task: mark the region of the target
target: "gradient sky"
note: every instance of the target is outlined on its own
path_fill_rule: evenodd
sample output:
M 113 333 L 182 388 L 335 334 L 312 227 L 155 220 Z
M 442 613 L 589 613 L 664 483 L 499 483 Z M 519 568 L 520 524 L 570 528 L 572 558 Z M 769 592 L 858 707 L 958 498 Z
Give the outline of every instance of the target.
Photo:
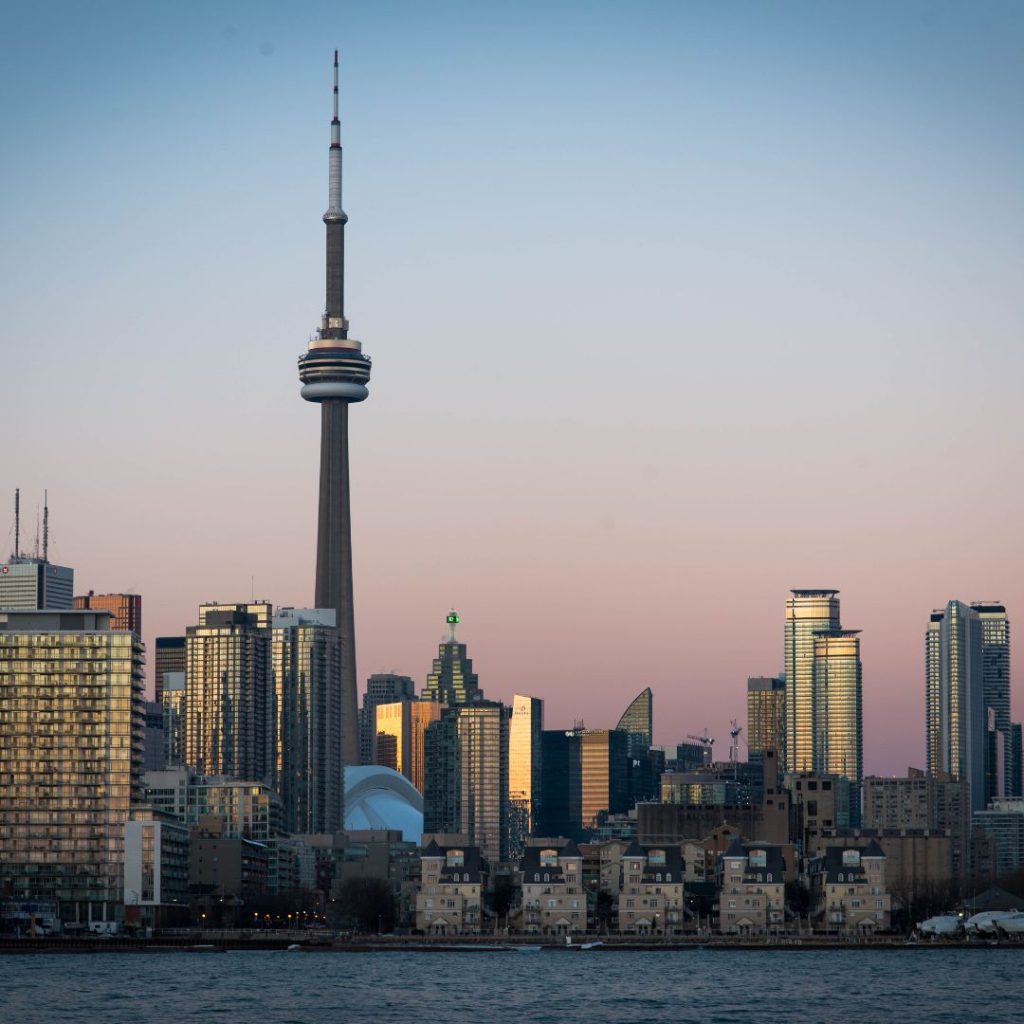
M 790 587 L 838 587 L 844 626 L 862 629 L 866 771 L 891 774 L 923 762 L 923 635 L 930 610 L 954 597 L 1003 599 L 1023 637 L 1024 370 L 1024 8 L 1019 3 L 327 4 L 6 3 L 0 18 L 0 339 L 5 389 L 0 488 L 20 486 L 29 518 L 49 487 L 54 559 L 76 567 L 76 588 L 142 592 L 147 641 L 195 622 L 199 601 L 259 598 L 300 606 L 312 602 L 319 414 L 299 397 L 295 362 L 321 314 L 331 50 L 342 49 L 348 317 L 375 363 L 370 399 L 351 413 L 358 674 L 397 669 L 423 683 L 453 604 L 487 696 L 541 695 L 548 726 L 608 727 L 644 685 L 655 690 L 656 740 L 670 744 L 707 726 L 725 753 L 730 718 L 745 720 L 745 677 L 781 670 L 784 602 Z M 1014 672 L 1014 718 L 1024 714 L 1020 669 Z

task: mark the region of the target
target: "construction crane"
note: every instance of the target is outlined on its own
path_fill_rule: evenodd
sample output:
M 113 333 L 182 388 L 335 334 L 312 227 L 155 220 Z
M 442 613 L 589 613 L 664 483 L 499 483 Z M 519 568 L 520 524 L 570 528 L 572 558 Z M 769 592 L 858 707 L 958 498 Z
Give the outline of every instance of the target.
M 699 744 L 704 748 L 706 761 L 709 765 L 712 761 L 712 748 L 715 741 L 708 733 L 706 726 L 702 736 L 692 734 L 688 734 L 687 738 Z
M 731 739 L 729 758 L 730 762 L 737 762 L 739 753 L 738 747 L 739 745 L 738 740 L 744 727 L 738 725 L 737 720 L 733 719 L 731 723 L 730 735 Z

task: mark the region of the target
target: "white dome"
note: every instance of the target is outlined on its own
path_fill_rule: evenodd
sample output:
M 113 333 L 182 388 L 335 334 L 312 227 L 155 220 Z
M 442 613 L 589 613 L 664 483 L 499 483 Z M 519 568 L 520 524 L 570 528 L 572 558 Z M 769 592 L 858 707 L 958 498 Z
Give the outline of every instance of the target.
M 406 777 L 387 767 L 375 765 L 345 767 L 345 830 L 385 829 L 400 830 L 404 840 L 419 843 L 423 830 L 423 797 Z

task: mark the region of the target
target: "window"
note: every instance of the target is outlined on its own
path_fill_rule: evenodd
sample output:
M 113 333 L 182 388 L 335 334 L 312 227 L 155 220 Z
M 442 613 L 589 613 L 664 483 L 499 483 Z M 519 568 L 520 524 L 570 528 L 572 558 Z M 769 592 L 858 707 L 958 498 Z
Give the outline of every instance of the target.
M 470 876 L 468 872 L 463 873 L 463 881 L 467 883 L 470 881 Z
M 541 867 L 557 867 L 558 861 L 558 851 L 551 849 L 543 849 L 540 853 L 540 863 Z
M 550 880 L 550 874 L 547 872 L 545 872 L 543 878 L 544 882 L 549 882 Z
M 665 878 L 666 882 L 671 882 L 672 880 L 672 874 L 670 873 L 666 873 Z
M 539 872 L 538 872 L 534 874 L 534 881 L 536 882 L 540 882 L 540 876 Z

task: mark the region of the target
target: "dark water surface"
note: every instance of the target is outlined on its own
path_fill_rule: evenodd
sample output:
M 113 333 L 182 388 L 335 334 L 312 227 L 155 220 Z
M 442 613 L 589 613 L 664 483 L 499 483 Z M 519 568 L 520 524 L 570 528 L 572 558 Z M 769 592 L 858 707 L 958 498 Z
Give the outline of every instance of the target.
M 135 1024 L 148 1021 L 278 1024 L 306 1022 L 518 1022 L 729 1022 L 943 1022 L 1024 1023 L 1024 949 L 911 950 L 769 951 L 430 953 L 315 954 L 264 952 L 69 955 L 47 954 L 0 956 L 0 1023 Z

